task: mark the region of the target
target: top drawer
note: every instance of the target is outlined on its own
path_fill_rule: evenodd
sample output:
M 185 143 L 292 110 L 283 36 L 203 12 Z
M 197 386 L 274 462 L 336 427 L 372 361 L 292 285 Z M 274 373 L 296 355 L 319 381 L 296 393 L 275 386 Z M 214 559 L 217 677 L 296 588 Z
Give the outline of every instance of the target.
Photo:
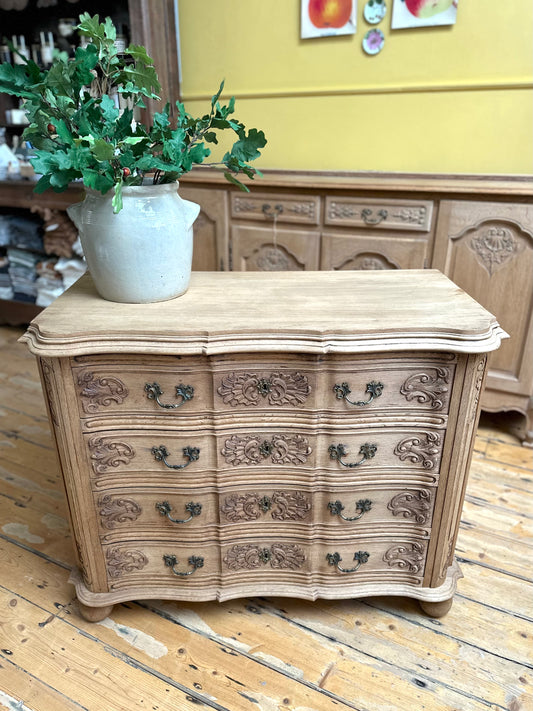
M 430 231 L 433 206 L 432 201 L 415 200 L 371 199 L 327 196 L 326 202 L 325 225 L 338 225 L 394 230 L 420 231 L 425 232 Z
M 244 196 L 232 193 L 231 200 L 231 215 L 235 218 L 252 219 L 250 220 L 272 223 L 274 219 L 278 222 L 318 225 L 320 216 L 320 198 L 316 196 L 300 196 L 296 195 L 290 196 L 267 194 L 259 194 L 254 192 L 254 194 Z

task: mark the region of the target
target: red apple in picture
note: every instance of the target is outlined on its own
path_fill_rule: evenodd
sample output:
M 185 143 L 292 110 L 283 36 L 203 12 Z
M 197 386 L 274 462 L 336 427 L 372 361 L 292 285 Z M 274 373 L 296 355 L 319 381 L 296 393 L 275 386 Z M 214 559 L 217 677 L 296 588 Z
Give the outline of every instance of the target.
M 318 28 L 341 28 L 349 21 L 352 10 L 352 0 L 309 0 L 308 9 L 309 17 L 313 25 Z
M 419 18 L 426 18 L 431 17 L 444 11 L 453 5 L 454 0 L 405 0 L 405 4 L 410 13 Z

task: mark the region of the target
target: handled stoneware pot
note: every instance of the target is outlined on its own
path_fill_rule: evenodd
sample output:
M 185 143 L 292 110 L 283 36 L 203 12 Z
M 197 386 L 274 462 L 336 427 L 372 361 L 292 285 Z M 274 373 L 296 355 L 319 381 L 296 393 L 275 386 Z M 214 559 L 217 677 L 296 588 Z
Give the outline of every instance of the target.
M 200 206 L 178 196 L 177 183 L 123 187 L 123 209 L 117 214 L 112 213 L 113 190 L 104 195 L 87 188 L 85 200 L 67 208 L 67 213 L 78 229 L 86 262 L 99 294 L 106 300 L 125 303 L 147 303 L 167 300 L 182 295 L 188 288 L 191 270 L 193 243 L 193 224 L 199 213 Z

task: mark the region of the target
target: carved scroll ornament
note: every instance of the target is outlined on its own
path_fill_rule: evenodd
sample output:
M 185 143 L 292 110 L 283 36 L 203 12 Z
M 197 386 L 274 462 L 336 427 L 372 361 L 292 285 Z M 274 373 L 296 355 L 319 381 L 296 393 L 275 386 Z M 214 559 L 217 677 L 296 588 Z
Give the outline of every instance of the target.
M 117 578 L 126 573 L 130 573 L 134 571 L 143 569 L 148 563 L 148 558 L 141 552 L 137 550 L 114 547 L 106 550 L 106 560 L 108 573 L 111 578 Z
M 308 439 L 299 434 L 289 435 L 279 434 L 272 436 L 268 439 L 264 439 L 264 435 L 233 436 L 226 440 L 221 452 L 225 459 L 226 463 L 236 466 L 245 465 L 256 465 L 264 462 L 268 459 L 273 464 L 286 464 L 299 465 L 305 463 L 312 450 L 309 444 Z
M 121 404 L 129 394 L 125 385 L 118 379 L 114 377 L 104 377 L 100 378 L 96 376 L 91 372 L 84 372 L 78 376 L 78 383 L 83 410 L 88 413 L 95 413 L 102 407 L 107 407 L 112 404 Z
M 111 468 L 116 468 L 122 465 L 128 465 L 135 454 L 135 450 L 128 444 L 117 440 L 99 436 L 95 436 L 89 439 L 88 444 L 93 471 L 97 474 L 105 474 Z
M 232 546 L 227 552 L 223 560 L 228 569 L 233 570 L 250 570 L 257 569 L 265 565 L 269 565 L 274 569 L 289 569 L 293 570 L 302 567 L 306 560 L 305 554 L 301 547 L 295 544 L 287 544 L 275 543 L 268 547 L 263 547 L 253 544 Z
M 413 519 L 417 524 L 424 525 L 430 520 L 432 507 L 432 499 L 430 490 L 425 489 L 421 489 L 416 491 L 408 491 L 400 493 L 391 499 L 387 506 L 394 516 L 401 516 L 406 519 Z
M 98 501 L 99 512 L 102 527 L 111 530 L 124 523 L 135 521 L 142 514 L 142 508 L 135 500 L 124 497 L 113 497 L 109 495 L 105 495 L 100 497 Z
M 382 559 L 391 567 L 395 567 L 416 574 L 422 572 L 424 566 L 425 556 L 425 547 L 423 543 L 417 542 L 405 543 L 394 546 L 387 550 Z
M 222 398 L 224 403 L 233 407 L 242 406 L 255 406 L 265 403 L 274 406 L 282 406 L 286 405 L 295 406 L 303 404 L 311 391 L 307 377 L 297 372 L 274 372 L 267 378 L 262 378 L 255 374 L 249 373 L 231 373 L 225 377 L 217 391 Z
M 421 464 L 426 469 L 433 469 L 437 464 L 440 455 L 441 439 L 437 432 L 427 431 L 401 440 L 396 446 L 393 453 L 403 461 L 408 460 L 416 464 Z
M 414 374 L 407 379 L 400 388 L 400 393 L 409 401 L 415 400 L 422 405 L 427 405 L 434 410 L 441 410 L 446 406 L 449 396 L 449 385 L 451 378 L 451 372 L 449 368 L 442 367 L 428 369 L 424 372 Z
M 258 493 L 233 494 L 227 497 L 220 509 L 221 514 L 230 522 L 248 521 L 257 520 L 263 515 L 269 513 L 272 519 L 280 521 L 295 521 L 305 519 L 311 510 L 311 501 L 308 495 L 300 491 L 280 491 L 273 492 L 271 496 L 262 496 Z

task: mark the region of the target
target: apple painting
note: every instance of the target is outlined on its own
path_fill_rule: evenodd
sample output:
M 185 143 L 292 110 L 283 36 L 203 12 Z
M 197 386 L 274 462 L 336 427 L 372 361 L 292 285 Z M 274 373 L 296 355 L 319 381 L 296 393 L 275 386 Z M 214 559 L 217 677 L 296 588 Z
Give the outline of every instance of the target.
M 458 0 L 394 0 L 391 29 L 410 28 L 424 26 L 431 26 L 455 24 L 456 20 Z
M 355 15 L 356 0 L 301 0 L 301 34 L 302 38 L 316 37 L 355 33 L 356 26 Z
M 349 21 L 352 9 L 352 4 L 351 0 L 309 0 L 308 7 L 309 17 L 313 25 L 319 28 L 326 28 L 328 27 L 339 28 L 343 26 Z
M 449 9 L 453 4 L 453 0 L 405 0 L 405 6 L 416 18 L 428 18 Z

